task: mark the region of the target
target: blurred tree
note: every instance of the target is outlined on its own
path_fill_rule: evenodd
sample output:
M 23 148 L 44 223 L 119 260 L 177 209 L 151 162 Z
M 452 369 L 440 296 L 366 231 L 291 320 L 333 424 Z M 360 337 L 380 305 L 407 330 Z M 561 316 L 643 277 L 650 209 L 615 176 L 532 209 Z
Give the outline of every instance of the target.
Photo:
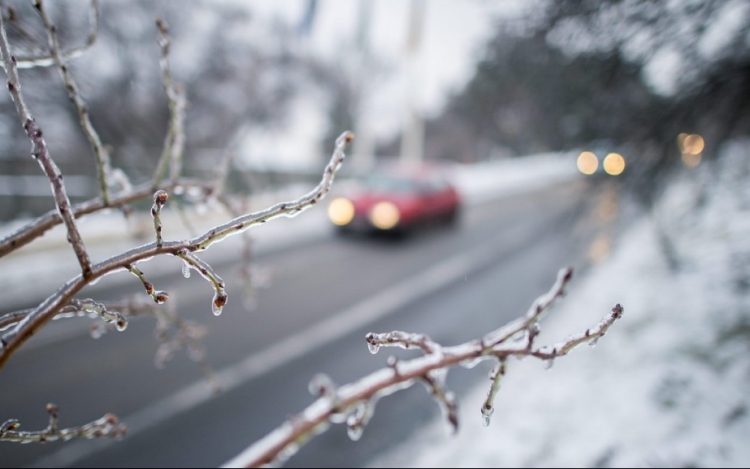
M 443 134 L 444 122 L 465 121 L 464 131 L 473 134 L 475 159 L 486 159 L 497 153 L 518 155 L 580 147 L 594 147 L 606 151 L 627 151 L 628 168 L 625 179 L 644 202 L 650 203 L 660 186 L 661 177 L 681 161 L 676 143 L 679 133 L 700 133 L 706 141 L 705 158 L 714 157 L 717 147 L 730 138 L 749 133 L 750 127 L 747 111 L 750 104 L 750 34 L 750 3 L 745 1 L 711 1 L 621 0 L 583 1 L 541 1 L 527 18 L 499 22 L 495 36 L 489 41 L 471 79 L 450 101 L 443 116 L 428 124 L 428 138 L 436 149 L 448 146 L 454 138 Z

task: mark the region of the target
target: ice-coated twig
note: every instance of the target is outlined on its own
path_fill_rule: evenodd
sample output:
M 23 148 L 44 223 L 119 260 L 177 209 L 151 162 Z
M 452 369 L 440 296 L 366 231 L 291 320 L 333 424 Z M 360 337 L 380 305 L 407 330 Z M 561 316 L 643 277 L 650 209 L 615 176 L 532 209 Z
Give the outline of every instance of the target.
M 448 421 L 454 433 L 458 431 L 459 422 L 458 419 L 458 406 L 455 394 L 445 389 L 442 383 L 432 375 L 434 373 L 427 373 L 421 377 L 427 389 L 438 402 L 440 406 L 444 416 Z
M 92 0 L 89 7 L 90 30 L 86 40 L 82 46 L 65 51 L 61 51 L 61 57 L 66 62 L 81 56 L 95 44 L 98 35 L 99 21 L 99 0 Z M 17 68 L 22 69 L 55 66 L 55 58 L 49 55 L 42 55 L 38 56 L 17 56 Z M 13 10 L 9 9 L 12 15 Z M 0 64 L 4 68 L 5 64 Z
M 151 209 L 151 214 L 153 218 L 154 226 L 156 237 L 156 243 L 159 248 L 162 244 L 162 223 L 160 217 L 161 209 L 165 204 L 168 198 L 168 193 L 163 190 L 159 190 L 154 193 L 153 202 Z
M 24 225 L 0 240 L 0 257 L 1 257 L 30 243 L 55 226 L 63 222 L 58 210 L 51 210 L 32 221 Z M 102 210 L 108 207 L 115 208 L 123 208 L 134 202 L 150 197 L 154 192 L 151 182 L 140 185 L 126 192 L 114 196 L 106 206 L 101 198 L 92 199 L 72 206 L 71 211 L 76 219 Z M 197 188 L 206 193 L 210 193 L 211 189 L 207 182 L 190 179 L 179 179 L 181 180 L 167 182 L 160 186 L 160 190 L 171 191 L 177 188 Z
M 501 328 L 486 335 L 482 340 L 483 345 L 490 346 L 497 344 L 501 344 L 507 341 L 518 337 L 519 333 L 527 333 L 541 320 L 543 316 L 551 307 L 557 299 L 565 296 L 565 290 L 573 275 L 573 268 L 567 267 L 559 271 L 555 282 L 548 292 L 537 298 L 527 312 L 525 316 L 516 320 Z M 532 331 L 531 336 L 532 342 L 535 335 Z
M 169 57 L 171 41 L 169 35 L 169 29 L 167 23 L 159 17 L 156 21 L 156 25 L 159 32 L 158 41 L 160 48 L 160 58 L 159 62 L 162 72 L 162 81 L 168 100 L 168 105 L 170 113 L 170 118 L 168 130 L 163 147 L 161 156 L 155 170 L 152 185 L 157 188 L 163 178 L 168 164 L 171 181 L 177 179 L 181 172 L 185 138 L 184 125 L 184 120 L 187 104 L 184 88 L 172 79 Z
M 238 270 L 239 277 L 243 282 L 244 287 L 243 304 L 246 310 L 253 310 L 256 304 L 255 291 L 257 285 L 262 284 L 262 281 L 256 281 L 254 264 L 253 239 L 247 231 L 241 235 L 242 246 L 241 251 L 241 260 Z M 223 185 L 223 179 L 217 177 L 214 186 L 215 190 L 210 196 L 223 206 L 228 213 L 235 218 L 242 215 L 246 210 L 247 206 L 247 198 L 240 201 L 241 207 L 237 204 L 233 204 L 222 191 Z
M 570 337 L 563 341 L 551 346 L 546 346 L 533 350 L 530 354 L 537 358 L 549 360 L 566 355 L 575 348 L 584 343 L 594 346 L 600 338 L 604 336 L 615 321 L 621 317 L 623 313 L 623 309 L 621 305 L 617 304 L 612 309 L 611 314 L 604 318 L 594 327 L 587 329 L 582 333 Z
M 394 331 L 389 333 L 373 333 L 371 332 L 366 335 L 366 339 L 369 350 L 373 353 L 377 353 L 381 347 L 398 347 L 406 349 L 419 348 L 426 354 L 433 353 L 439 346 L 426 335 L 422 334 L 410 334 L 399 331 Z
M 63 177 L 59 169 L 50 155 L 41 130 L 31 114 L 24 100 L 16 66 L 16 59 L 11 53 L 4 24 L 0 14 L 0 49 L 8 78 L 7 85 L 24 129 L 32 144 L 32 155 L 49 179 L 53 190 L 56 207 L 67 228 L 67 238 L 76 255 L 82 270 L 82 274 L 85 279 L 89 279 L 92 274 L 91 262 L 73 215 L 71 211 L 71 205 L 63 181 Z
M 505 373 L 505 363 L 508 356 L 531 356 L 546 360 L 565 354 L 583 342 L 595 340 L 605 334 L 611 325 L 622 316 L 623 308 L 618 303 L 597 326 L 552 347 L 527 347 L 538 333 L 537 323 L 542 314 L 563 291 L 572 276 L 572 269 L 567 268 L 561 270 L 555 283 L 551 290 L 537 299 L 526 316 L 485 336 L 485 338 L 450 347 L 433 346 L 433 350 L 417 358 L 397 361 L 354 382 L 337 388 L 335 398 L 328 396 L 321 398 L 226 463 L 223 467 L 258 467 L 266 465 L 279 465 L 294 454 L 301 444 L 322 431 L 331 423 L 336 423 L 342 411 L 361 405 L 371 405 L 379 397 L 408 387 L 417 381 L 426 383 L 437 399 L 452 426 L 458 424 L 455 409 L 456 403 L 451 394 L 443 389 L 442 379 L 450 368 L 483 359 L 494 358 L 500 361 L 491 374 L 492 385 L 488 397 L 482 405 L 483 421 L 488 423 L 494 397 L 499 388 L 499 381 Z M 384 335 L 367 334 L 366 341 L 381 346 L 404 346 L 412 344 L 412 340 L 420 336 L 397 332 Z M 524 332 L 526 340 L 508 341 Z M 394 340 L 389 341 L 387 335 L 393 336 Z
M 137 247 L 93 265 L 89 277 L 79 275 L 69 280 L 57 291 L 48 297 L 20 322 L 0 336 L 0 370 L 12 354 L 20 348 L 22 344 L 49 321 L 87 284 L 111 272 L 122 270 L 128 270 L 139 277 L 149 293 L 158 303 L 159 295 L 153 295 L 148 287 L 154 288 L 143 276 L 139 269 L 135 268 L 135 263 L 147 260 L 159 255 L 176 254 L 186 251 L 190 253 L 210 247 L 213 243 L 233 234 L 241 233 L 254 226 L 281 216 L 293 216 L 314 205 L 328 193 L 336 173 L 341 166 L 345 158 L 344 150 L 347 144 L 353 140 L 353 133 L 346 131 L 338 138 L 332 156 L 325 169 L 321 182 L 312 190 L 298 199 L 274 205 L 264 210 L 240 216 L 223 225 L 209 229 L 206 233 L 188 240 L 163 242 L 161 246 L 157 246 L 155 242 Z
M 113 414 L 107 414 L 97 420 L 82 426 L 63 429 L 58 429 L 58 407 L 53 404 L 48 404 L 46 409 L 50 416 L 48 427 L 40 431 L 17 431 L 21 424 L 16 420 L 6 420 L 0 427 L 0 441 L 7 441 L 19 443 L 41 443 L 59 441 L 67 441 L 74 438 L 90 439 L 99 438 L 111 438 L 118 439 L 123 437 L 127 430 L 126 426 L 120 423 L 117 417 Z
M 60 318 L 67 314 L 71 316 L 84 315 L 90 316 L 94 315 L 99 317 L 108 323 L 114 324 L 118 331 L 124 331 L 128 325 L 128 321 L 119 311 L 109 310 L 105 304 L 89 299 L 73 300 L 69 306 L 65 308 L 55 317 Z M 66 311 L 67 308 L 70 312 Z
M 163 291 L 157 291 L 152 283 L 146 279 L 144 273 L 134 265 L 127 265 L 126 268 L 134 275 L 140 279 L 147 293 L 151 296 L 155 303 L 162 304 L 168 301 L 169 296 L 167 292 Z
M 153 304 L 127 301 L 103 302 L 97 302 L 91 299 L 74 299 L 67 306 L 63 307 L 53 320 L 86 317 L 90 318 L 99 317 L 109 324 L 113 324 L 119 331 L 127 327 L 128 317 L 137 315 L 146 312 L 151 313 L 158 311 Z M 8 328 L 27 317 L 35 309 L 29 308 L 0 315 L 0 332 Z
M 178 257 L 182 258 L 185 263 L 196 270 L 213 285 L 215 292 L 212 302 L 212 313 L 217 316 L 220 315 L 227 302 L 228 298 L 225 288 L 225 283 L 206 262 L 202 260 L 187 250 L 182 250 L 177 253 Z
M 74 105 L 78 114 L 80 124 L 89 141 L 96 158 L 101 195 L 105 205 L 109 204 L 110 197 L 108 180 L 111 170 L 110 158 L 108 148 L 104 146 L 90 119 L 88 107 L 83 99 L 76 83 L 72 76 L 61 51 L 57 35 L 57 29 L 49 17 L 43 5 L 43 0 L 33 0 L 34 6 L 38 13 L 47 32 L 50 53 L 63 79 L 70 99 Z
M 190 241 L 196 241 L 198 251 L 207 249 L 211 245 L 222 240 L 230 235 L 243 232 L 252 226 L 264 223 L 280 216 L 293 216 L 314 205 L 324 197 L 329 191 L 335 175 L 345 159 L 344 149 L 354 138 L 353 133 L 346 131 L 337 138 L 333 154 L 326 167 L 321 181 L 312 191 L 300 198 L 293 201 L 279 203 L 259 212 L 251 213 L 234 219 L 229 222 L 210 230 L 196 239 Z
M 28 309 L 26 310 L 16 311 L 4 314 L 5 315 L 0 316 L 0 332 L 4 331 L 4 330 L 22 320 L 33 310 Z
M 494 413 L 494 399 L 500 387 L 500 380 L 504 377 L 506 370 L 506 360 L 501 357 L 496 365 L 490 374 L 491 385 L 484 403 L 481 408 L 481 412 L 483 417 L 484 425 L 489 426 L 492 414 Z

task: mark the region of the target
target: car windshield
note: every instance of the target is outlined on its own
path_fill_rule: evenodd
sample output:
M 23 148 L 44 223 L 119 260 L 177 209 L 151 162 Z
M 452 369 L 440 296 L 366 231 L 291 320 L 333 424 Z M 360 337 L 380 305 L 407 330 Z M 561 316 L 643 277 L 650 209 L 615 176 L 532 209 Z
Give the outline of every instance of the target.
M 404 177 L 382 174 L 373 174 L 364 179 L 364 185 L 368 190 L 378 192 L 385 192 L 389 193 L 396 192 L 415 192 L 419 190 L 419 185 L 417 181 Z

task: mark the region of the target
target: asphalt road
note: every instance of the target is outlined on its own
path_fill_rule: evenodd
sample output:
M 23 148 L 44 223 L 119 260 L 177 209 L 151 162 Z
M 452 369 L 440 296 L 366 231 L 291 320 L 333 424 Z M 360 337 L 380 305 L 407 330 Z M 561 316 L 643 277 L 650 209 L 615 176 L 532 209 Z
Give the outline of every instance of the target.
M 59 406 L 62 427 L 84 424 L 112 411 L 129 424 L 131 431 L 123 441 L 80 441 L 34 445 L 0 444 L 0 467 L 43 466 L 106 467 L 216 467 L 314 401 L 307 390 L 310 379 L 321 371 L 338 383 L 348 383 L 384 366 L 388 354 L 411 356 L 388 349 L 372 356 L 364 343 L 365 333 L 398 330 L 426 333 L 439 343 L 453 345 L 477 338 L 525 312 L 535 298 L 549 289 L 562 266 L 586 269 L 588 247 L 602 227 L 595 214 L 598 190 L 577 179 L 537 191 L 466 208 L 458 226 L 417 233 L 403 240 L 325 235 L 259 256 L 256 263 L 272 272 L 272 287 L 259 291 L 255 311 L 243 310 L 235 265 L 214 265 L 215 270 L 228 282 L 229 303 L 220 317 L 213 317 L 210 308 L 212 288 L 196 274 L 183 279 L 177 262 L 173 278 L 153 279 L 158 289 L 168 290 L 182 317 L 209 327 L 204 343 L 210 364 L 229 384 L 223 393 L 213 395 L 199 368 L 181 352 L 161 370 L 153 365 L 157 345 L 152 317 L 133 321 L 124 333 L 110 333 L 95 341 L 86 331 L 92 321 L 80 318 L 80 331 L 20 351 L 0 373 L 0 419 L 17 418 L 25 430 L 38 430 L 48 424 L 44 406 L 51 401 Z M 401 441 L 427 420 L 440 415 L 440 409 L 420 384 L 383 399 L 359 442 L 348 440 L 345 427 L 337 424 L 310 442 L 284 464 L 288 467 L 360 467 Z M 448 387 L 460 396 L 475 383 L 487 379 L 486 369 L 479 367 L 472 370 L 456 369 L 448 374 Z M 136 285 L 103 290 L 111 299 L 129 292 L 142 293 Z

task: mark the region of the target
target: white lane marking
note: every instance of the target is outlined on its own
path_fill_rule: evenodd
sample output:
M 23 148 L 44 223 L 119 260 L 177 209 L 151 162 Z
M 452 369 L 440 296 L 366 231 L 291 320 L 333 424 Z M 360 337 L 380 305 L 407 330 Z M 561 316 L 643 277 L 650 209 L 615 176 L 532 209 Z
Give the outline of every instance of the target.
M 224 392 L 228 392 L 255 378 L 304 356 L 320 347 L 343 337 L 368 324 L 391 314 L 420 298 L 426 296 L 462 279 L 470 273 L 492 263 L 501 247 L 496 241 L 487 242 L 472 250 L 454 256 L 437 264 L 425 271 L 376 294 L 304 330 L 285 338 L 264 350 L 249 356 L 235 364 L 220 370 L 217 374 Z M 128 437 L 132 436 L 210 401 L 215 396 L 205 380 L 200 380 L 158 401 L 123 420 L 128 426 Z M 71 441 L 59 451 L 35 461 L 30 467 L 51 467 L 70 466 L 118 442 L 109 440 Z M 503 246 L 515 245 L 527 236 L 527 230 L 519 229 L 507 234 Z

